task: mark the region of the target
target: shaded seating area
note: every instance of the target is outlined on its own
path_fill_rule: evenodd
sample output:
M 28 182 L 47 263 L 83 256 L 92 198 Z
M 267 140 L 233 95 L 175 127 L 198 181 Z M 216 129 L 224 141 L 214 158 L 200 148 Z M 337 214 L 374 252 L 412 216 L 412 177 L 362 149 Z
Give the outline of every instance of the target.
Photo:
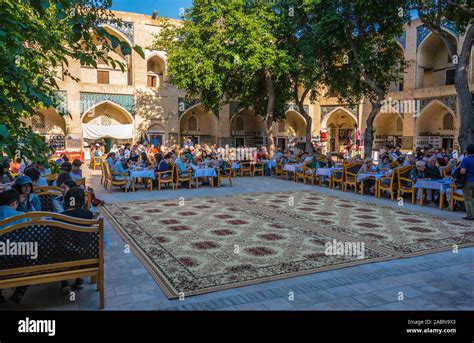
M 103 219 L 89 220 L 74 218 L 59 214 L 48 212 L 31 212 L 0 221 L 0 226 L 5 228 L 0 231 L 0 242 L 7 243 L 21 243 L 28 244 L 30 254 L 14 255 L 0 255 L 0 289 L 20 287 L 54 282 L 85 277 L 90 277 L 91 283 L 97 284 L 97 290 L 99 294 L 100 310 L 105 307 L 104 260 L 104 234 Z

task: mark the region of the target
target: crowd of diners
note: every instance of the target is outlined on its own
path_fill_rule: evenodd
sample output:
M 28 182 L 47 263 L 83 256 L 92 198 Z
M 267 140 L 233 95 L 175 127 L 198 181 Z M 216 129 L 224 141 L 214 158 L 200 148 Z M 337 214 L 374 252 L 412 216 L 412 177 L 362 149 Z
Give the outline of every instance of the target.
M 52 171 L 42 164 L 29 161 L 10 160 L 4 156 L 0 166 L 0 220 L 31 212 L 44 211 L 39 197 L 35 192 L 36 188 L 49 186 L 47 179 Z M 71 217 L 85 219 L 94 219 L 95 208 L 86 208 L 86 190 L 75 181 L 82 179 L 81 160 L 75 160 L 70 162 L 66 156 L 62 156 L 57 162 L 59 166 L 59 172 L 52 185 L 60 188 L 62 194 L 56 196 L 53 200 L 53 212 Z M 84 282 L 81 278 L 74 280 L 72 284 L 67 280 L 61 281 L 61 290 L 64 295 L 69 294 L 71 290 L 80 290 Z M 20 302 L 28 287 L 16 287 L 9 300 L 15 303 Z M 8 224 L 13 225 L 27 221 L 26 219 L 19 219 Z M 0 303 L 6 302 L 2 290 L 0 290 Z M 7 226 L 0 224 L 0 232 Z
M 178 173 L 183 177 L 190 172 L 189 165 L 198 165 L 214 168 L 221 168 L 224 174 L 229 166 L 238 162 L 261 162 L 274 161 L 270 164 L 266 163 L 264 173 L 268 176 L 272 175 L 272 169 L 278 164 L 307 164 L 306 173 L 316 173 L 317 168 L 331 168 L 335 166 L 334 156 L 329 153 L 323 154 L 321 149 L 316 147 L 311 154 L 293 149 L 276 149 L 273 155 L 269 154 L 264 146 L 252 150 L 245 147 L 239 148 L 233 148 L 194 144 L 187 142 L 183 145 L 165 146 L 157 147 L 145 144 L 127 144 L 123 146 L 114 146 L 108 154 L 103 154 L 103 147 L 96 146 L 93 152 L 94 158 L 105 158 L 112 172 L 127 173 L 134 164 L 145 168 L 154 169 L 157 173 L 171 170 L 171 164 L 176 164 Z M 441 149 L 429 146 L 424 148 L 418 148 L 410 153 L 402 152 L 400 147 L 387 146 L 379 150 L 377 162 L 370 158 L 364 158 L 355 150 L 345 156 L 344 162 L 358 162 L 363 164 L 357 173 L 367 173 L 388 172 L 396 167 L 413 165 L 410 176 L 414 183 L 424 179 L 437 180 L 442 179 L 441 169 L 445 167 L 451 169 L 450 175 L 459 173 L 461 164 L 466 154 L 461 155 L 451 149 Z M 368 194 L 375 194 L 375 182 L 372 178 L 364 182 L 364 191 Z M 434 205 L 438 194 L 427 188 L 426 193 L 426 203 Z M 388 179 L 381 182 L 389 182 Z
M 332 168 L 337 166 L 331 154 L 323 154 L 320 148 L 315 148 L 312 154 L 301 151 L 277 149 L 273 155 L 269 154 L 264 146 L 255 149 L 220 147 L 205 145 L 164 146 L 158 147 L 141 144 L 127 144 L 121 147 L 115 146 L 106 155 L 102 146 L 95 146 L 92 152 L 92 158 L 104 159 L 113 171 L 127 173 L 133 163 L 146 168 L 152 168 L 157 172 L 171 171 L 171 165 L 175 164 L 179 174 L 184 175 L 190 172 L 189 165 L 202 166 L 209 168 L 221 168 L 224 174 L 229 172 L 229 167 L 238 162 L 275 162 L 265 164 L 265 175 L 270 176 L 275 166 L 289 164 L 307 164 L 306 173 L 316 173 L 317 168 Z M 358 173 L 386 172 L 397 166 L 414 166 L 409 175 L 412 182 L 423 179 L 441 179 L 440 167 L 452 167 L 452 174 L 461 173 L 467 176 L 465 185 L 463 189 L 467 214 L 466 219 L 474 220 L 472 193 L 474 189 L 474 145 L 469 145 L 466 154 L 460 155 L 455 152 L 431 147 L 419 148 L 412 153 L 402 153 L 400 148 L 387 147 L 380 150 L 377 164 L 370 158 L 363 159 L 361 155 L 346 156 L 345 162 L 356 162 L 363 163 Z M 0 166 L 0 220 L 5 219 L 25 213 L 42 210 L 40 200 L 34 188 L 48 185 L 47 178 L 51 170 L 39 162 L 20 160 L 13 160 L 3 157 Z M 78 186 L 77 180 L 82 178 L 82 162 L 78 160 L 69 161 L 68 157 L 64 155 L 55 162 L 59 167 L 59 172 L 52 185 L 59 187 L 62 193 L 53 200 L 53 211 L 68 216 L 85 219 L 93 219 L 95 208 L 86 208 L 86 195 L 83 186 Z M 65 294 L 82 288 L 83 280 L 78 278 L 71 284 L 66 280 L 61 283 L 61 291 Z M 17 287 L 9 300 L 19 303 L 28 287 Z M 366 191 L 373 194 L 374 182 L 366 182 Z M 435 196 L 434 192 L 427 192 L 427 200 L 432 202 Z M 6 301 L 0 291 L 0 302 Z M 6 227 L 0 225 L 0 231 Z

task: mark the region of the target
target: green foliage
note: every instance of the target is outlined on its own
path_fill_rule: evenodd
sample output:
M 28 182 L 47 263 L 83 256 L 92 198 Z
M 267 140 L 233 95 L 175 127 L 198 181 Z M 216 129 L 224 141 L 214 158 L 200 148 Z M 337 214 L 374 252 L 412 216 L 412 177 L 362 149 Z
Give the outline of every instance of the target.
M 407 64 L 404 60 L 402 51 L 396 40 L 403 32 L 403 25 L 409 21 L 409 13 L 405 1 L 400 0 L 386 1 L 343 0 L 339 1 L 326 0 L 318 1 L 307 0 L 306 3 L 315 15 L 314 19 L 317 23 L 314 35 L 316 44 L 321 47 L 324 55 L 321 59 L 323 73 L 321 81 L 338 94 L 341 102 L 348 103 L 358 103 L 364 96 L 373 102 L 383 99 L 389 88 L 391 83 L 398 81 Z
M 192 8 L 185 13 L 182 25 L 178 27 L 163 19 L 163 29 L 154 43 L 153 48 L 167 51 L 169 73 L 171 77 L 171 82 L 181 89 L 185 90 L 190 97 L 199 98 L 203 106 L 217 114 L 222 103 L 238 98 L 242 106 L 251 106 L 259 115 L 266 116 L 268 96 L 265 78 L 266 72 L 271 72 L 276 96 L 274 117 L 283 116 L 285 106 L 289 97 L 288 88 L 283 81 L 289 67 L 289 58 L 285 51 L 279 48 L 275 32 L 279 24 L 279 18 L 271 2 L 232 0 L 225 1 L 213 0 L 196 0 Z
M 450 22 L 455 24 L 457 30 L 462 34 L 464 34 L 469 24 L 474 24 L 474 5 L 471 0 L 411 0 L 410 5 L 412 10 L 417 11 L 418 15 L 423 17 L 427 24 L 433 27 L 440 27 L 441 24 Z
M 96 67 L 96 60 L 102 60 L 111 65 L 117 65 L 123 70 L 125 66 L 107 55 L 119 45 L 123 53 L 130 54 L 132 48 L 128 43 L 120 41 L 104 29 L 100 24 L 107 23 L 121 24 L 110 11 L 110 1 L 102 0 L 2 0 L 0 15 L 2 22 L 0 29 L 0 54 L 2 58 L 0 65 L 0 121 L 6 129 L 0 129 L 0 148 L 11 157 L 20 149 L 22 158 L 35 159 L 48 154 L 47 146 L 34 136 L 29 126 L 25 124 L 38 108 L 47 108 L 59 106 L 56 96 L 57 87 L 56 76 L 57 68 L 62 68 L 65 76 L 73 77 L 68 71 L 69 61 L 76 58 L 82 65 Z M 133 47 L 138 54 L 144 56 L 140 48 Z

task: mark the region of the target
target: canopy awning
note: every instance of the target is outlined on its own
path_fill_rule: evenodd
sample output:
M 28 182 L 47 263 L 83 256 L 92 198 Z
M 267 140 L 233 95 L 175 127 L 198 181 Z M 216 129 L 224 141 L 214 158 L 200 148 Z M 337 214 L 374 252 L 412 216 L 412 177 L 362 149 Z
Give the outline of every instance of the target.
M 123 139 L 124 140 L 133 138 L 133 130 L 134 126 L 133 124 L 111 125 L 103 125 L 83 124 L 83 138 L 93 140 L 103 138 Z

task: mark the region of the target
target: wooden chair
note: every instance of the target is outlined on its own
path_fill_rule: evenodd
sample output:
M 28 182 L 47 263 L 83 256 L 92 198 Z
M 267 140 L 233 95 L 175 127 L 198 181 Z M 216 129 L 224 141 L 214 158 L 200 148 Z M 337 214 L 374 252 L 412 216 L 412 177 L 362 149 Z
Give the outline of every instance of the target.
M 174 175 L 174 170 L 173 165 L 170 170 L 165 171 L 161 172 L 155 172 L 157 182 L 158 186 L 158 190 L 161 190 L 161 184 L 171 184 L 173 191 L 175 188 L 174 180 L 173 173 Z
M 447 167 L 441 169 L 441 177 L 444 178 L 451 175 L 452 170 L 454 166 L 453 165 L 450 165 L 446 166 Z
M 176 187 L 178 187 L 179 184 L 184 182 L 188 182 L 189 188 L 190 190 L 192 187 L 192 169 L 188 167 L 188 171 L 187 176 L 180 176 L 178 170 L 178 166 L 177 168 L 176 164 L 173 164 L 174 171 L 174 175 Z
M 100 183 L 106 188 L 107 188 L 106 181 L 106 169 L 105 164 L 109 164 L 108 163 L 107 161 L 103 161 L 101 164 L 101 178 Z
M 58 197 L 63 195 L 62 190 L 60 187 L 49 186 L 45 186 L 43 187 L 37 187 L 35 190 L 35 194 L 39 197 L 41 204 L 41 211 L 48 212 L 54 212 L 54 199 Z
M 280 176 L 285 177 L 287 176 L 287 172 L 283 169 L 284 167 L 283 163 L 276 163 L 275 171 L 275 175 L 276 177 Z
M 346 192 L 349 185 L 354 187 L 355 194 L 358 190 L 357 174 L 361 167 L 362 167 L 362 163 L 355 162 L 347 166 L 346 166 L 343 184 L 343 191 Z
M 397 191 L 398 187 L 398 168 L 395 168 L 390 175 L 382 177 L 376 180 L 376 194 L 377 198 L 381 198 L 381 192 L 384 191 L 389 193 L 392 201 L 395 200 L 395 195 Z
M 297 166 L 295 165 L 294 181 L 297 182 L 301 179 L 301 180 L 305 181 L 305 172 L 304 163 L 303 166 Z
M 393 161 L 389 163 L 390 169 L 393 169 L 397 167 L 398 165 L 398 161 Z
M 345 175 L 345 170 L 347 165 L 345 162 L 343 165 L 343 169 L 341 170 L 333 170 L 330 177 L 330 188 L 334 189 L 338 183 L 339 185 L 340 183 L 341 190 L 343 190 L 344 179 Z
M 52 186 L 52 185 L 56 180 L 58 176 L 58 174 L 52 174 L 45 176 L 46 182 L 47 180 L 48 185 Z
M 75 180 L 77 186 L 80 187 L 82 186 L 85 190 L 86 186 L 86 178 L 82 178 L 78 180 Z
M 85 208 L 87 209 L 91 209 L 92 205 L 92 192 L 85 190 L 85 197 L 86 201 Z
M 128 173 L 111 172 L 110 167 L 107 162 L 105 165 L 106 171 L 106 183 L 108 187 L 109 185 L 109 193 L 111 193 L 112 189 L 113 186 L 117 186 L 121 188 L 125 185 L 125 191 L 128 192 L 127 186 L 128 182 Z M 114 176 L 122 177 L 126 178 L 123 180 L 114 180 Z
M 240 162 L 240 167 L 239 172 L 240 170 L 240 176 L 244 176 L 244 173 L 248 173 L 248 174 L 250 177 L 252 172 L 251 167 L 251 163 L 249 162 Z
M 456 194 L 462 189 L 457 188 L 457 187 L 454 183 L 452 184 L 451 185 L 451 192 L 449 202 L 449 209 L 450 211 L 454 211 L 454 202 L 456 201 L 460 202 L 464 202 L 464 198 L 463 194 Z
M 304 163 L 303 167 L 304 179 L 304 183 L 305 185 L 307 180 L 311 180 L 311 185 L 314 185 L 314 182 L 316 178 L 315 172 L 308 166 L 310 164 L 308 163 Z
M 49 212 L 32 212 L 8 218 L 0 221 L 0 226 L 4 227 L 0 232 L 0 242 L 34 242 L 37 246 L 38 255 L 34 260 L 27 255 L 0 255 L 0 289 L 12 288 L 32 285 L 43 284 L 84 277 L 90 277 L 91 283 L 97 283 L 97 289 L 99 293 L 99 308 L 103 310 L 105 303 L 104 266 L 104 234 L 103 219 L 93 220 L 86 220 Z M 13 224 L 14 221 L 27 220 L 20 223 Z
M 98 157 L 92 156 L 91 163 L 91 168 L 94 170 L 98 169 L 96 168 L 99 167 L 100 169 L 103 159 L 102 157 Z
M 226 170 L 226 174 L 222 174 L 222 172 L 221 168 L 217 168 L 218 180 L 218 185 L 216 186 L 220 187 L 222 179 L 228 179 L 230 184 L 230 187 L 232 187 L 232 172 L 231 163 L 229 166 L 229 163 L 225 163 L 227 164 Z
M 397 175 L 398 181 L 398 188 L 397 199 L 400 199 L 402 195 L 407 193 L 411 194 L 412 198 L 412 204 L 415 204 L 416 196 L 417 189 L 414 188 L 415 182 L 410 178 L 410 174 L 411 170 L 415 167 L 411 166 L 408 166 L 402 167 L 397 170 L 398 176 Z
M 252 176 L 254 176 L 257 174 L 255 173 L 260 173 L 261 176 L 264 176 L 264 169 L 265 163 L 261 162 L 256 162 L 256 163 L 252 165 Z

